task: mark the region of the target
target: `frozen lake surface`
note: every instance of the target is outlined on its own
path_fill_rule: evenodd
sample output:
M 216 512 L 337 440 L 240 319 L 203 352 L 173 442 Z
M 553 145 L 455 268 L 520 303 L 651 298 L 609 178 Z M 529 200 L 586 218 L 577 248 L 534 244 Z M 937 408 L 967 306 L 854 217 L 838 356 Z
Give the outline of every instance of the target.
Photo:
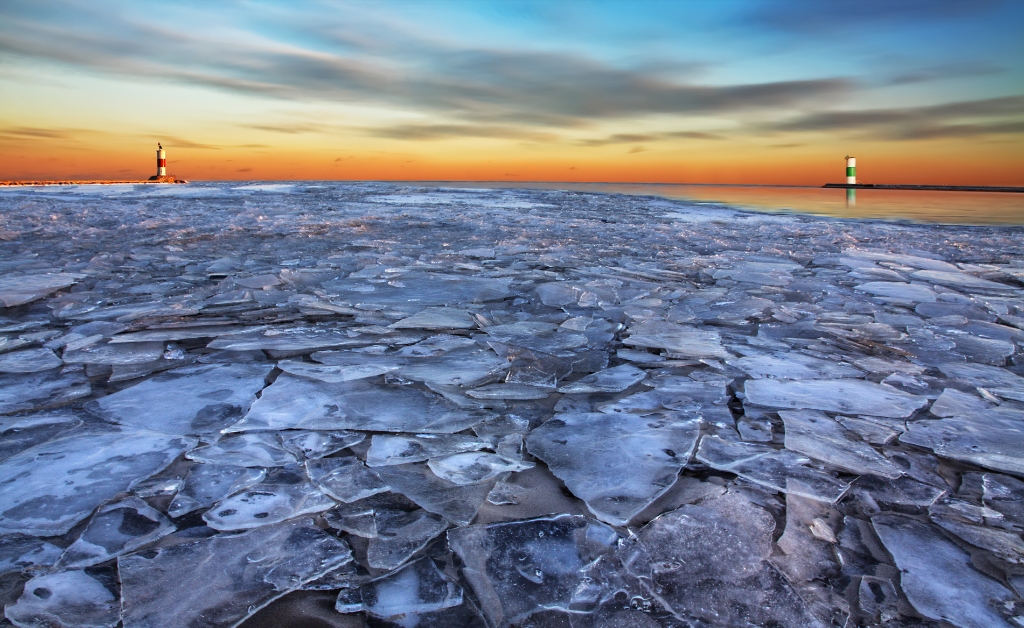
M 1024 228 L 908 224 L 749 212 L 662 199 L 565 191 L 300 182 L 0 189 L 0 596 L 7 622 L 31 627 L 336 626 L 599 628 L 721 626 L 1024 626 Z

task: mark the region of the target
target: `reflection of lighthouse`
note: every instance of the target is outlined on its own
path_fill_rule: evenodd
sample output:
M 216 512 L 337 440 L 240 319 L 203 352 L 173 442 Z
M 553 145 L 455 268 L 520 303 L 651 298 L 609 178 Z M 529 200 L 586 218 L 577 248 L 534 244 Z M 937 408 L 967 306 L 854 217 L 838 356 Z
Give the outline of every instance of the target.
M 157 158 L 157 171 L 156 176 L 159 177 L 166 176 L 167 172 L 166 165 L 166 155 L 161 143 L 158 143 Z

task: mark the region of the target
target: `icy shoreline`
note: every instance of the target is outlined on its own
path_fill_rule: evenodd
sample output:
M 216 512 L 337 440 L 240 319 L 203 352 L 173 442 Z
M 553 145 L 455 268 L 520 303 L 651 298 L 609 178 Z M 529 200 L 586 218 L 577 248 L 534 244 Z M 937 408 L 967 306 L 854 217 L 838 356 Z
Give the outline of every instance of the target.
M 1024 615 L 1024 228 L 901 224 L 710 208 L 659 199 L 546 190 L 442 189 L 385 184 L 289 183 L 5 190 L 0 201 L 0 561 L 6 617 L 20 627 L 56 622 L 81 626 L 286 625 L 331 602 L 326 626 L 576 626 L 894 625 L 1012 626 Z

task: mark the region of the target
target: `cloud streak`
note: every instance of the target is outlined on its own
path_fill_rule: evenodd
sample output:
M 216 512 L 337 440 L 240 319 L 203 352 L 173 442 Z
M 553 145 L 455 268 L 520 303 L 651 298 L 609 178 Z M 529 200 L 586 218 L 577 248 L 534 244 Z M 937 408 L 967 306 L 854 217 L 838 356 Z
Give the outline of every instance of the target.
M 904 140 L 974 137 L 997 134 L 1014 134 L 1024 132 L 1024 120 L 1020 120 L 1024 110 L 1024 95 L 965 101 L 930 106 L 849 111 L 833 111 L 814 113 L 760 126 L 760 131 L 777 132 L 857 133 L 875 139 Z M 975 120 L 968 124 L 965 119 Z
M 634 134 L 615 134 L 602 138 L 585 139 L 576 143 L 581 146 L 597 147 L 615 144 L 662 141 L 676 139 L 717 140 L 724 139 L 724 136 L 713 133 L 690 131 L 675 131 L 669 132 Z
M 623 68 L 576 53 L 471 47 L 425 39 L 372 40 L 339 35 L 333 30 L 322 28 L 323 46 L 301 46 L 249 35 L 226 41 L 203 34 L 126 18 L 119 10 L 92 10 L 79 5 L 48 6 L 45 20 L 33 5 L 15 3 L 0 27 L 0 55 L 29 57 L 133 77 L 158 77 L 245 94 L 288 99 L 388 105 L 400 109 L 427 111 L 478 124 L 480 136 L 501 136 L 492 126 L 506 124 L 580 129 L 598 120 L 613 120 L 653 114 L 711 114 L 768 109 L 787 110 L 835 100 L 855 87 L 852 80 L 840 77 L 706 86 L 667 78 L 661 68 Z M 444 130 L 409 128 L 391 130 L 392 135 L 423 139 L 447 134 Z M 266 126 L 262 130 L 290 133 L 306 132 L 300 128 Z

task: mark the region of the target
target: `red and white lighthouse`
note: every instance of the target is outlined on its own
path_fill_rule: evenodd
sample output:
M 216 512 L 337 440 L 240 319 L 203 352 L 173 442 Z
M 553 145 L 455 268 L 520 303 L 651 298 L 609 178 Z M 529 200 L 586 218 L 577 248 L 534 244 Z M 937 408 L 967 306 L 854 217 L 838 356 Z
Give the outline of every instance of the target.
M 158 143 L 157 158 L 157 170 L 156 177 L 162 177 L 167 175 L 166 162 L 166 155 L 161 143 Z

